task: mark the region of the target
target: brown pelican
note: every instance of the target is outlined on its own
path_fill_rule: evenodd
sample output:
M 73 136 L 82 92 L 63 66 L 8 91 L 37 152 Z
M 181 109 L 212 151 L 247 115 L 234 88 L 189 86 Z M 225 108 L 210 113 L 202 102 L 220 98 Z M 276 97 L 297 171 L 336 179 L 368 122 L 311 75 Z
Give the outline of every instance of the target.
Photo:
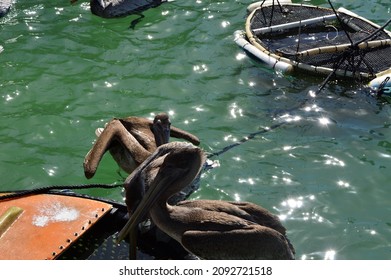
M 205 155 L 201 149 L 188 143 L 180 142 L 172 142 L 161 146 L 132 173 L 126 180 L 124 185 L 127 191 L 134 189 L 148 189 L 135 210 L 130 213 L 130 219 L 118 235 L 118 243 L 134 230 L 135 226 L 148 214 L 157 227 L 179 242 L 189 252 L 203 259 L 294 259 L 294 249 L 285 235 L 286 231 L 276 216 L 258 205 L 246 202 L 235 202 L 208 200 L 183 201 L 175 205 L 170 205 L 166 202 L 170 197 L 192 182 L 200 171 L 205 160 Z M 132 198 L 127 195 L 127 201 Z
M 191 142 L 195 145 L 199 145 L 200 141 L 197 137 L 185 131 L 175 127 L 172 127 L 168 116 L 165 112 L 156 115 L 153 121 L 146 118 L 138 117 L 130 117 L 122 119 L 114 119 L 108 123 L 104 129 L 97 129 L 96 133 L 98 138 L 92 148 L 85 157 L 84 162 L 84 173 L 87 178 L 92 178 L 96 171 L 97 167 L 105 152 L 109 150 L 114 159 L 123 170 L 130 173 L 141 163 L 160 145 L 168 142 L 170 136 L 177 138 L 181 138 Z

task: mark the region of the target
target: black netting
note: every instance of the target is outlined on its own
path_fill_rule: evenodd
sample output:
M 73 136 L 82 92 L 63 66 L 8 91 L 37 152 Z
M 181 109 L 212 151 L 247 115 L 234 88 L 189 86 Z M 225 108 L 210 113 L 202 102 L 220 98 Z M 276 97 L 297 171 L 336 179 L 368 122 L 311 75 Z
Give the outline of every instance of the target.
M 274 31 L 270 33 L 260 34 L 254 32 L 257 36 L 258 42 L 266 49 L 281 56 L 307 64 L 332 68 L 339 64 L 338 68 L 346 71 L 357 72 L 363 72 L 371 74 L 383 71 L 389 68 L 391 64 L 390 46 L 383 46 L 375 48 L 367 48 L 364 50 L 354 49 L 350 49 L 344 52 L 315 54 L 308 56 L 297 56 L 297 52 L 334 45 L 338 45 L 354 43 L 364 39 L 377 30 L 377 27 L 373 26 L 365 21 L 339 12 L 340 20 L 336 19 L 322 21 L 318 23 L 285 30 Z M 320 17 L 333 14 L 333 10 L 314 6 L 286 5 L 281 6 L 275 5 L 261 8 L 256 11 L 250 22 L 250 26 L 252 30 L 259 28 L 299 21 L 311 18 Z M 385 31 L 381 31 L 369 40 L 379 40 L 390 39 L 390 37 Z

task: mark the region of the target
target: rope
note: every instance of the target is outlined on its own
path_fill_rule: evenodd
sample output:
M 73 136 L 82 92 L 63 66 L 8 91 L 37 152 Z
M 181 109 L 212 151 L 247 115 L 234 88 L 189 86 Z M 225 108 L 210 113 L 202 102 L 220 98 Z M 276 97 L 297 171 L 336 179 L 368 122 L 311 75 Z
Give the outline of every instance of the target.
M 335 15 L 337 18 L 337 19 L 341 26 L 343 26 L 343 22 L 339 16 L 337 12 L 332 4 L 330 0 L 328 0 L 328 2 Z M 343 28 L 343 30 L 346 36 L 351 44 L 352 46 L 353 44 L 353 42 L 350 36 L 347 31 Z
M 124 184 L 87 184 L 83 185 L 59 186 L 53 185 L 34 189 L 15 192 L 9 190 L 10 194 L 0 196 L 0 201 L 5 200 L 18 198 L 31 195 L 47 193 L 53 190 L 62 190 L 66 189 L 73 190 L 77 189 L 98 188 L 110 189 L 122 186 Z M 391 17 L 384 25 L 380 27 L 374 32 L 356 43 L 353 43 L 347 32 L 346 35 L 351 43 L 350 46 L 343 46 L 347 48 L 342 51 L 339 59 L 333 66 L 333 70 L 322 82 L 314 94 L 315 98 L 320 93 L 329 81 L 335 74 L 341 64 L 350 57 L 354 49 L 360 48 L 360 44 L 368 41 L 385 28 L 391 23 Z M 240 140 L 223 148 L 220 151 L 209 154 L 207 158 L 218 156 L 254 138 L 259 135 L 268 133 L 289 123 L 285 121 L 283 121 L 266 128 L 265 128 L 249 134 Z M 289 113 L 295 110 L 297 110 L 305 106 L 309 99 L 307 98 L 298 105 L 288 110 L 284 110 L 284 113 Z M 385 85 L 390 78 L 388 76 L 381 84 L 376 92 L 377 96 L 381 96 L 381 93 Z M 330 0 L 328 1 L 339 21 L 341 21 Z M 367 64 L 364 58 L 364 55 L 360 55 L 361 59 L 360 64 L 363 60 L 366 65 Z M 281 10 L 282 9 L 281 5 L 278 0 L 276 0 Z M 265 1 L 263 1 L 261 5 L 262 6 Z M 271 18 L 274 17 L 272 13 Z
M 35 189 L 19 191 L 18 192 L 10 191 L 5 191 L 6 193 L 10 193 L 5 195 L 0 195 L 0 201 L 19 198 L 32 195 L 49 193 L 50 191 L 55 190 L 65 190 L 63 189 L 71 190 L 84 189 L 95 188 L 99 188 L 110 189 L 118 187 L 123 186 L 123 184 L 81 184 L 83 185 L 78 185 L 62 186 L 54 185 L 36 188 Z
M 261 130 L 254 132 L 250 134 L 238 141 L 232 144 L 225 147 L 221 150 L 217 152 L 212 153 L 207 156 L 207 158 L 210 158 L 221 155 L 222 154 L 237 146 L 238 146 L 254 138 L 255 138 L 255 136 L 269 132 L 278 128 L 288 123 L 289 122 L 284 121 L 273 125 L 270 127 L 261 129 Z
M 272 6 L 271 16 L 270 19 L 269 26 L 271 26 L 273 18 L 275 3 L 274 4 L 275 0 L 273 0 L 271 7 Z M 278 7 L 279 5 L 280 11 L 282 14 L 283 12 L 282 6 L 279 1 L 279 0 L 276 0 Z M 260 7 L 264 7 L 263 6 L 266 0 L 263 0 L 261 4 L 260 3 Z M 264 17 L 265 19 L 265 14 Z
M 354 51 L 360 51 L 361 44 L 366 43 L 367 41 L 367 48 L 370 44 L 369 40 L 386 27 L 391 22 L 390 18 L 384 25 L 380 27 L 373 33 L 361 40 L 355 43 L 352 43 L 349 45 L 345 45 L 343 50 L 339 56 L 338 60 L 334 63 L 332 72 L 328 74 L 328 75 L 319 86 L 317 90 L 314 94 L 314 97 L 318 96 L 323 89 L 330 80 L 335 74 L 338 69 L 344 61 L 351 59 Z M 279 123 L 275 124 L 269 128 L 265 128 L 250 134 L 238 141 L 221 149 L 220 151 L 209 154 L 207 158 L 210 158 L 221 155 L 229 150 L 246 142 L 258 135 L 267 133 L 278 128 L 287 124 L 288 122 L 284 121 Z M 302 102 L 296 106 L 283 112 L 285 114 L 299 109 L 304 107 L 308 103 L 309 97 Z M 382 83 L 377 91 L 377 96 L 381 96 L 381 93 L 384 87 L 390 78 L 388 76 Z M 358 64 L 365 63 L 370 71 L 371 66 L 367 64 L 364 58 L 365 54 L 360 54 L 360 60 Z M 379 41 L 376 41 L 376 43 L 380 42 L 383 43 L 383 40 Z M 334 11 L 338 18 L 339 18 L 336 12 L 333 7 Z M 352 42 L 348 34 L 347 35 Z M 389 43 L 387 40 L 387 45 Z M 353 62 L 354 67 L 354 59 Z
M 378 33 L 381 31 L 383 31 L 391 22 L 391 17 L 386 23 L 379 27 L 376 31 L 359 41 L 355 43 L 354 43 L 353 47 L 354 47 L 364 42 L 368 41 Z

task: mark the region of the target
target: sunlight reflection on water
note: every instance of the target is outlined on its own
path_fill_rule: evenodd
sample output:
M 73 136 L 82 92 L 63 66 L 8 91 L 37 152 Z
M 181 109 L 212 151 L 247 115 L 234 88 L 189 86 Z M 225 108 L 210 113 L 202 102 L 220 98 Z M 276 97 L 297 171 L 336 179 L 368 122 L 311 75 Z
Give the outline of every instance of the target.
M 350 83 L 331 82 L 320 94 L 313 90 L 323 79 L 308 75 L 289 76 L 272 70 L 255 61 L 236 46 L 232 39 L 234 30 L 243 29 L 247 3 L 239 1 L 214 2 L 197 0 L 195 5 L 180 1 L 145 12 L 145 17 L 134 30 L 129 29 L 129 18 L 108 20 L 91 15 L 88 0 L 72 6 L 67 3 L 21 1 L 22 10 L 15 9 L 8 18 L 2 19 L 0 53 L 3 62 L 1 88 L 2 111 L 5 117 L 0 120 L 3 162 L 1 168 L 7 169 L 2 188 L 22 188 L 48 185 L 92 182 L 85 179 L 82 168 L 83 158 L 95 140 L 94 130 L 112 118 L 136 115 L 152 118 L 156 112 L 167 111 L 175 125 L 199 136 L 202 148 L 209 152 L 214 152 L 247 137 L 249 133 L 283 122 L 288 124 L 256 137 L 214 159 L 214 168 L 202 177 L 201 187 L 193 197 L 205 199 L 248 200 L 264 206 L 281 217 L 291 240 L 298 252 L 297 259 L 389 258 L 390 217 L 386 210 L 391 198 L 388 190 L 391 152 L 390 135 L 390 107 L 367 97 L 364 89 Z M 118 181 L 117 166 L 107 155 L 94 179 L 98 183 Z M 376 14 L 368 8 L 365 15 L 378 19 L 388 18 L 387 9 Z M 124 196 L 115 191 L 102 194 L 119 201 Z M 354 1 L 354 8 L 362 10 L 369 1 Z M 91 189 L 90 195 L 103 195 Z
M 321 257 L 323 254 L 323 259 L 326 260 L 335 260 L 336 258 L 336 254 L 337 254 L 335 250 L 329 249 L 330 250 L 326 250 L 324 253 L 322 252 L 306 255 L 307 254 L 302 255 L 300 259 L 303 260 L 309 260 L 317 258 L 316 255 L 320 255 Z
M 279 216 L 281 220 L 298 220 L 314 222 L 322 223 L 325 222 L 330 222 L 314 210 L 314 206 L 313 203 L 316 199 L 315 195 L 309 195 L 305 196 L 299 196 L 295 198 L 291 197 L 285 200 L 280 203 L 281 207 L 274 207 L 280 213 Z

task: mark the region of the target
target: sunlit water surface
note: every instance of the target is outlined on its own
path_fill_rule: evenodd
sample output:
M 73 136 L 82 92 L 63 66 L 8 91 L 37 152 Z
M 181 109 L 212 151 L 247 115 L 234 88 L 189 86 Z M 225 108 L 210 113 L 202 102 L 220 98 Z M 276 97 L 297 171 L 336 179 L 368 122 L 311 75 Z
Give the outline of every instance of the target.
M 187 130 L 200 137 L 204 151 L 216 152 L 258 130 L 286 120 L 286 125 L 258 136 L 214 158 L 219 165 L 203 175 L 200 189 L 190 198 L 252 201 L 265 207 L 280 216 L 296 249 L 298 259 L 389 259 L 391 255 L 391 116 L 390 106 L 368 95 L 367 89 L 350 81 L 328 84 L 323 92 L 305 106 L 286 115 L 280 113 L 304 101 L 324 78 L 305 75 L 284 76 L 274 72 L 246 55 L 233 41 L 233 31 L 244 28 L 246 8 L 252 1 L 174 1 L 144 12 L 145 17 L 134 30 L 127 28 L 135 17 L 107 20 L 90 14 L 88 1 L 80 1 L 71 6 L 68 1 L 17 0 L 10 14 L 0 21 L 0 44 L 4 50 L 0 55 L 0 93 L 1 99 L 0 140 L 2 190 L 32 189 L 40 186 L 122 182 L 117 166 L 109 155 L 105 156 L 95 177 L 90 180 L 84 178 L 82 162 L 95 137 L 94 130 L 112 118 L 132 115 L 150 117 L 161 111 L 169 112 L 173 125 Z M 333 1 L 381 25 L 391 16 L 389 0 L 351 1 Z M 90 195 L 122 200 L 121 190 L 94 190 L 82 191 Z M 313 0 L 306 3 L 327 6 L 327 1 Z

